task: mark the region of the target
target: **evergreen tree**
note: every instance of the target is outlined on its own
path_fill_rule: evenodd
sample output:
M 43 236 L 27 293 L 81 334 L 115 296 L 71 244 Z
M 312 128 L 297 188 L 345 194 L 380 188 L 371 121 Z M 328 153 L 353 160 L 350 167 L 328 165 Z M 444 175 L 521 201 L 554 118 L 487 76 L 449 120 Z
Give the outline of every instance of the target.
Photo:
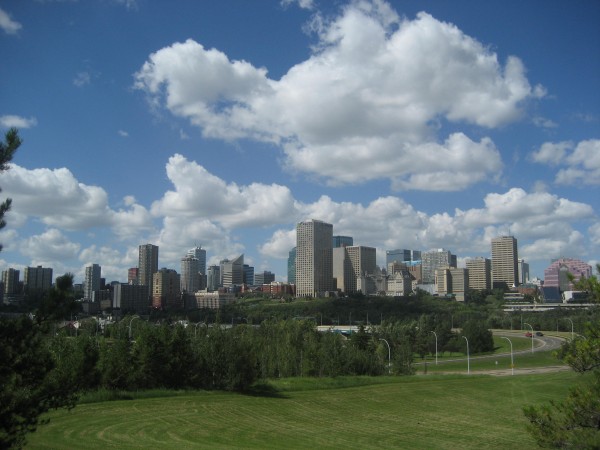
M 8 163 L 11 161 L 17 149 L 18 149 L 22 142 L 19 136 L 16 128 L 12 128 L 5 134 L 5 142 L 0 142 L 0 173 L 9 169 Z M 6 225 L 4 218 L 5 213 L 9 211 L 11 206 L 12 200 L 8 198 L 4 202 L 0 204 L 0 230 Z M 0 243 L 0 250 L 2 249 L 2 245 Z

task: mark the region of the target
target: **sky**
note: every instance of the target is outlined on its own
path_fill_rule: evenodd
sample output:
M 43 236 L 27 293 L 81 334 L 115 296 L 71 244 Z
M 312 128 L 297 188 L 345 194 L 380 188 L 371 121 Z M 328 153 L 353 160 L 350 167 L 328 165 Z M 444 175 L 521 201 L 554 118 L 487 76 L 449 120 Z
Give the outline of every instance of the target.
M 376 247 L 379 265 L 385 265 L 385 251 L 398 248 L 422 250 L 444 248 L 459 256 L 459 267 L 474 256 L 490 257 L 492 237 L 511 234 L 517 238 L 519 256 L 530 264 L 531 277 L 541 277 L 553 258 L 574 257 L 594 265 L 600 258 L 600 1 L 432 0 L 282 0 L 200 2 L 193 0 L 0 0 L 0 133 L 16 126 L 23 141 L 8 171 L 0 174 L 1 199 L 12 198 L 13 206 L 0 233 L 0 270 L 40 265 L 53 268 L 55 277 L 69 271 L 81 283 L 85 266 L 98 263 L 107 281 L 127 281 L 127 268 L 137 266 L 139 244 L 159 245 L 159 266 L 180 270 L 180 260 L 194 245 L 205 247 L 209 265 L 241 254 L 256 271 L 271 270 L 281 282 L 287 280 L 287 257 L 295 242 L 296 223 L 316 218 L 333 224 L 334 235 L 353 236 L 355 244 Z

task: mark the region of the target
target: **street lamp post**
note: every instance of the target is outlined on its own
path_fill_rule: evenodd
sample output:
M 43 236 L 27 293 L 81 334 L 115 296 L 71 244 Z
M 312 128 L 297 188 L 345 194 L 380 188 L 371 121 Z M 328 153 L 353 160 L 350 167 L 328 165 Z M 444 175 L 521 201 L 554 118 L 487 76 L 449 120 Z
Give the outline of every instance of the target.
M 388 350 L 388 373 L 392 374 L 391 373 L 391 348 L 387 340 L 382 338 L 379 339 L 382 341 L 383 341 L 387 344 Z
M 431 331 L 431 333 L 433 333 L 435 337 L 435 355 L 436 367 L 438 364 L 438 339 L 437 335 L 435 331 Z
M 531 348 L 532 354 L 534 351 L 534 346 L 533 342 L 534 332 L 532 325 L 528 324 L 529 323 L 524 323 L 524 325 L 526 325 L 530 327 L 531 329 Z
M 574 339 L 574 326 L 573 321 L 569 318 L 564 318 L 567 320 L 571 323 L 571 328 L 572 342 Z
M 130 320 L 128 327 L 129 335 L 129 339 L 131 342 L 132 338 L 132 324 L 133 320 L 137 319 L 141 319 L 140 318 L 138 315 L 134 315 Z
M 513 350 L 513 346 L 511 340 L 507 337 L 501 336 L 502 338 L 507 340 L 510 344 L 511 354 L 511 367 L 512 375 L 514 375 L 514 367 Z
M 462 336 L 465 340 L 467 344 L 467 354 L 468 370 L 468 374 L 470 374 L 470 361 L 469 346 L 469 342 L 466 336 Z

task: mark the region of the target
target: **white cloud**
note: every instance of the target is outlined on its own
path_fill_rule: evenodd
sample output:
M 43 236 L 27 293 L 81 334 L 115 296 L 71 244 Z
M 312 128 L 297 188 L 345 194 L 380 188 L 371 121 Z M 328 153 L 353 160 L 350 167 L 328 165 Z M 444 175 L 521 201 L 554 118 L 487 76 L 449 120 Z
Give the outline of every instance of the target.
M 0 9 L 0 28 L 7 34 L 15 34 L 23 27 L 20 23 L 11 19 L 10 15 L 1 8 Z
M 0 127 L 6 128 L 10 128 L 15 127 L 20 129 L 24 129 L 33 127 L 37 125 L 37 119 L 34 117 L 30 117 L 29 119 L 15 115 L 4 115 L 0 117 Z
M 499 154 L 489 137 L 475 142 L 463 133 L 452 133 L 440 144 L 434 123 L 444 120 L 456 125 L 466 123 L 485 128 L 495 128 L 519 119 L 527 101 L 544 95 L 543 88 L 530 86 L 520 59 L 510 56 L 502 67 L 495 53 L 451 24 L 441 22 L 422 12 L 413 20 L 401 20 L 386 2 L 352 2 L 335 20 L 320 23 L 318 46 L 310 58 L 290 68 L 280 80 L 269 79 L 265 68 L 257 68 L 244 61 L 232 61 L 220 51 L 206 48 L 192 40 L 166 47 L 153 54 L 135 76 L 135 86 L 147 93 L 155 106 L 163 105 L 172 113 L 202 128 L 203 135 L 228 140 L 247 138 L 275 143 L 281 146 L 286 156 L 287 169 L 316 174 L 334 183 L 352 183 L 389 178 L 397 189 L 457 190 L 498 175 L 502 167 Z M 453 174 L 453 183 L 448 180 L 449 172 Z
M 129 137 L 129 133 L 126 131 L 122 130 L 118 130 L 118 134 L 122 137 Z
M 109 206 L 106 192 L 98 186 L 90 186 L 78 181 L 68 169 L 26 169 L 17 165 L 12 165 L 10 170 L 2 174 L 2 186 L 7 197 L 14 199 L 10 215 L 19 223 L 24 223 L 28 217 L 35 217 L 48 226 L 69 230 L 81 230 L 93 228 L 112 227 L 117 236 L 128 237 L 134 235 L 140 231 L 152 229 L 151 216 L 145 208 L 134 203 L 127 204 L 127 209 L 112 210 Z M 9 222 L 10 227 L 15 222 Z
M 573 142 L 568 141 L 557 143 L 548 142 L 543 144 L 540 149 L 532 154 L 532 158 L 535 162 L 547 164 L 552 166 L 561 165 L 567 166 L 558 171 L 554 183 L 570 185 L 576 184 L 591 185 L 600 185 L 600 139 L 592 139 L 579 142 L 576 146 Z
M 543 128 L 554 128 L 558 127 L 558 124 L 551 120 L 540 116 L 536 116 L 532 118 L 533 123 L 537 126 Z
M 77 73 L 74 79 L 73 80 L 73 84 L 77 87 L 82 87 L 91 83 L 91 74 L 87 71 L 84 71 Z
M 32 236 L 23 241 L 21 245 L 21 253 L 29 257 L 33 260 L 42 261 L 66 261 L 77 258 L 80 247 L 78 243 L 71 242 L 62 232 L 54 228 L 50 228 L 41 234 Z
M 314 4 L 314 0 L 281 0 L 281 5 L 284 7 L 288 7 L 293 4 L 297 4 L 298 7 L 302 9 L 312 10 L 315 6 Z
M 194 162 L 189 161 L 181 155 L 176 154 L 170 158 L 166 168 L 168 177 L 175 187 L 175 191 L 167 191 L 161 200 L 154 202 L 151 209 L 153 216 L 171 216 L 197 218 L 209 218 L 227 228 L 263 226 L 287 222 L 296 214 L 293 197 L 287 187 L 275 184 L 269 185 L 254 183 L 247 186 L 239 186 L 234 183 L 229 183 L 211 174 L 203 167 Z

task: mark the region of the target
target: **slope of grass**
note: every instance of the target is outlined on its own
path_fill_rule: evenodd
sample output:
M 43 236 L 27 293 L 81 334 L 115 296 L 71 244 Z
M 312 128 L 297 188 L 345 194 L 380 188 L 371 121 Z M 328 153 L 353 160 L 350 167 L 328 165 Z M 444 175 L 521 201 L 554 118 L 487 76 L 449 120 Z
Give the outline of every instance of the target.
M 61 411 L 50 414 L 51 421 L 29 437 L 31 449 L 161 448 L 202 448 L 221 449 L 244 448 L 412 448 L 479 448 L 523 448 L 536 445 L 525 430 L 525 420 L 521 410 L 523 405 L 564 398 L 568 388 L 578 377 L 572 372 L 509 377 L 471 376 L 441 376 L 394 378 L 342 378 L 334 380 L 299 379 L 274 381 L 266 387 L 266 395 L 248 395 L 220 392 L 180 393 L 176 396 L 84 404 L 69 412 Z

